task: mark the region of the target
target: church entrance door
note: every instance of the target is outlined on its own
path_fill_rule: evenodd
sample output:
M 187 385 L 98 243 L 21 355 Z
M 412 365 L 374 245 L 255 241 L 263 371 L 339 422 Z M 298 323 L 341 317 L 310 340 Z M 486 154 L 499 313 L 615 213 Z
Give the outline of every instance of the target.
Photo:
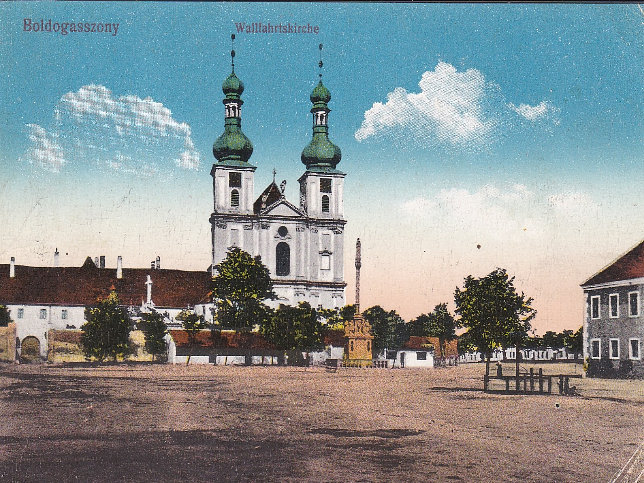
M 40 343 L 39 339 L 33 336 L 29 336 L 22 340 L 21 351 L 20 362 L 35 362 L 40 361 Z

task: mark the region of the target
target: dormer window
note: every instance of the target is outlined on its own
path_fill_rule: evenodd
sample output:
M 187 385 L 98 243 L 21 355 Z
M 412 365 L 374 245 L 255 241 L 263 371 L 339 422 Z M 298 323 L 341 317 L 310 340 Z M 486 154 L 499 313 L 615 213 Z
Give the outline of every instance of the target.
M 239 197 L 239 192 L 237 189 L 233 189 L 231 192 L 231 207 L 238 207 L 239 205 L 239 201 L 240 195 Z

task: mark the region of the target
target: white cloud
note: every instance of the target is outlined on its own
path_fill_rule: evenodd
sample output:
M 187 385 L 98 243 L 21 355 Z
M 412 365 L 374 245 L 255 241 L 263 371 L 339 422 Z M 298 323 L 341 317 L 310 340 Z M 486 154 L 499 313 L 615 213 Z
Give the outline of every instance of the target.
M 533 122 L 550 117 L 553 117 L 554 124 L 558 124 L 557 114 L 561 111 L 551 103 L 547 101 L 542 101 L 533 107 L 527 104 L 521 104 L 517 107 L 512 103 L 507 104 L 509 108 L 527 120 Z
M 359 141 L 384 135 L 407 140 L 412 140 L 425 146 L 438 145 L 461 148 L 476 149 L 491 143 L 501 133 L 503 126 L 512 122 L 508 115 L 508 108 L 531 120 L 536 120 L 556 111 L 555 107 L 545 101 L 534 107 L 522 103 L 518 108 L 504 101 L 497 84 L 487 80 L 482 72 L 472 68 L 459 73 L 454 66 L 444 62 L 439 62 L 434 70 L 425 72 L 419 82 L 420 92 L 416 93 L 407 92 L 404 88 L 398 87 L 388 94 L 386 103 L 375 102 L 371 108 L 365 112 L 362 124 L 355 134 L 355 138 Z
M 172 151 L 176 152 L 174 165 L 184 169 L 197 170 L 200 164 L 200 156 L 191 137 L 191 128 L 187 123 L 178 121 L 174 118 L 170 109 L 149 97 L 143 99 L 135 95 L 114 96 L 106 86 L 92 84 L 81 87 L 77 92 L 69 92 L 62 96 L 54 111 L 55 129 L 50 133 L 41 127 L 40 137 L 61 139 L 58 145 L 66 140 L 71 140 L 74 161 L 97 163 L 119 171 L 152 174 L 160 170 L 153 165 L 161 163 L 163 159 L 172 159 Z M 183 150 L 174 145 L 183 140 Z M 128 163 L 123 163 L 123 155 L 128 157 Z M 128 151 L 127 155 L 120 151 Z
M 43 128 L 36 124 L 28 124 L 27 127 L 29 130 L 29 138 L 32 143 L 26 154 L 26 158 L 30 163 L 35 164 L 47 171 L 54 172 L 60 172 L 61 169 L 67 162 L 64 157 L 63 148 L 59 145 L 54 136 L 49 133 Z
M 430 225 L 437 234 L 433 243 L 473 246 L 480 243 L 526 253 L 543 253 L 542 247 L 553 246 L 553 240 L 571 244 L 586 232 L 598 215 L 598 206 L 586 193 L 572 192 L 552 194 L 536 193 L 520 184 L 505 186 L 486 185 L 475 191 L 459 188 L 443 189 L 431 197 L 417 197 L 401 204 L 402 212 L 414 218 L 414 222 L 420 226 Z

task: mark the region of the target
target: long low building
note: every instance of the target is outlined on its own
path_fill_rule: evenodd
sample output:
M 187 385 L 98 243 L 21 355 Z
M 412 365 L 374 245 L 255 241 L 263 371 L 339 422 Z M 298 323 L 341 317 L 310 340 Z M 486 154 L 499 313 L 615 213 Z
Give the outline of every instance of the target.
M 0 305 L 5 305 L 9 310 L 11 319 L 15 322 L 16 347 L 19 353 L 26 351 L 33 355 L 39 354 L 41 358 L 47 357 L 48 349 L 47 332 L 53 329 L 79 329 L 85 322 L 85 308 L 93 305 L 100 299 L 107 297 L 111 291 L 115 290 L 122 305 L 146 311 L 153 308 L 160 312 L 167 312 L 171 323 L 179 312 L 188 306 L 211 322 L 210 284 L 211 278 L 209 271 L 192 271 L 161 269 L 158 262 L 152 268 L 123 268 L 121 256 L 117 259 L 117 268 L 104 268 L 104 258 L 97 264 L 89 256 L 81 267 L 42 267 L 17 265 L 13 258 L 10 264 L 0 264 Z

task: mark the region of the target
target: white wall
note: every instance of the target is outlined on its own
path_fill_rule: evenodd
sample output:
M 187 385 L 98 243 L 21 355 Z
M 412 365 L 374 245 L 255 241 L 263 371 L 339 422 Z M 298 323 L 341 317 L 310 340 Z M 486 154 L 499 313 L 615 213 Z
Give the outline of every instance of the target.
M 397 352 L 393 367 L 401 368 L 401 361 L 404 353 L 404 368 L 434 368 L 434 357 L 432 352 L 428 351 L 418 351 L 407 349 L 405 350 L 401 350 Z M 426 360 L 417 360 L 417 352 L 426 352 Z

